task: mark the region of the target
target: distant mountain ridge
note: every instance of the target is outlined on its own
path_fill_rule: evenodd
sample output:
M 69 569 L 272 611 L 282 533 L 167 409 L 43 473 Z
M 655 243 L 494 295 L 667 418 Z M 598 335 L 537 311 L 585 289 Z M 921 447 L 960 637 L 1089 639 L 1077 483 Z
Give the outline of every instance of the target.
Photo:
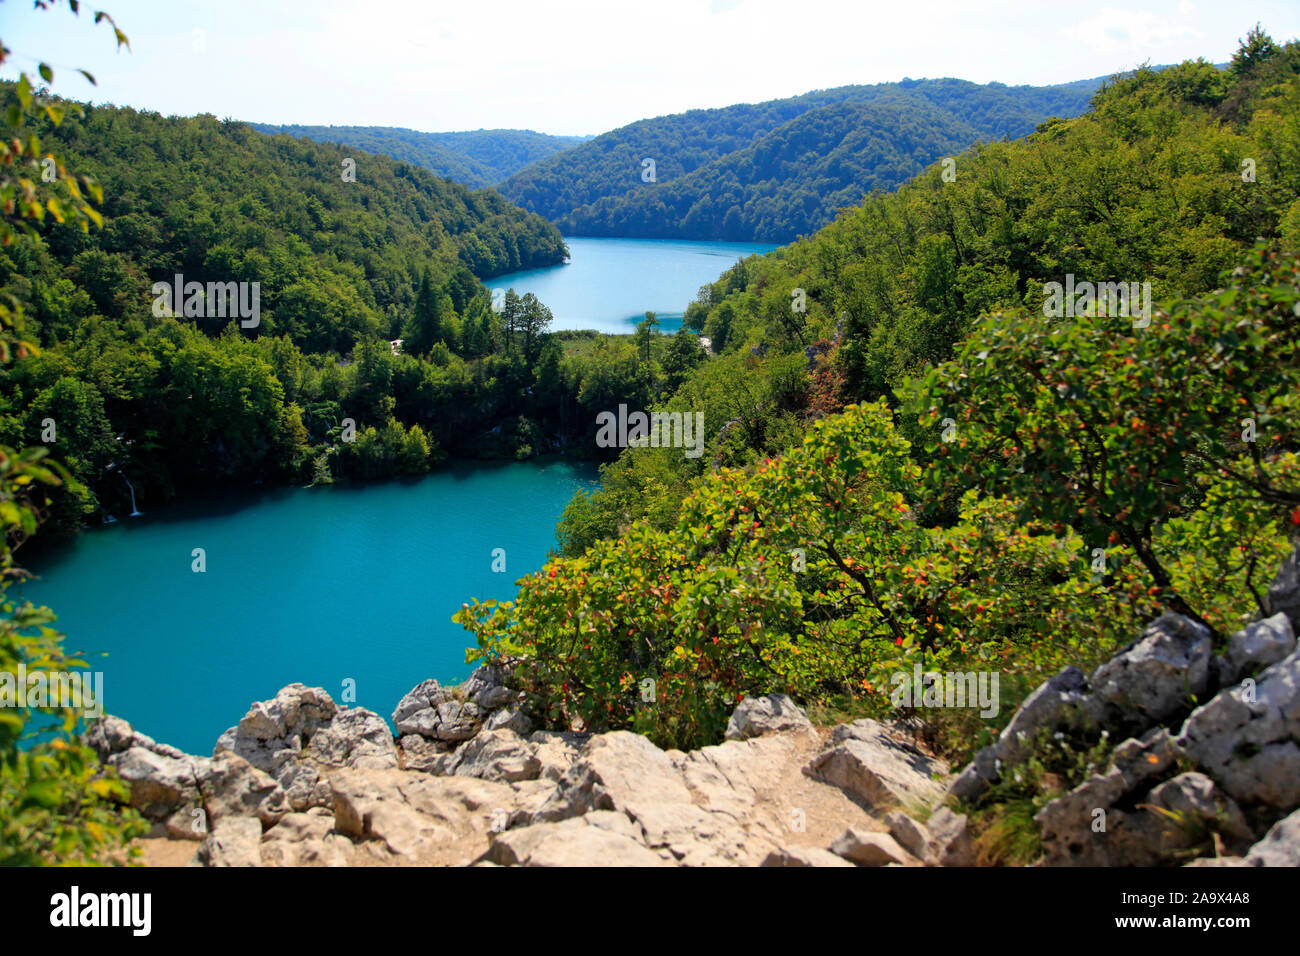
M 677 114 L 639 121 L 535 162 L 499 184 L 500 191 L 523 207 L 547 217 L 569 235 L 786 242 L 828 224 L 840 207 L 856 204 L 871 190 L 893 190 L 936 160 L 981 141 L 1023 137 L 1049 117 L 1069 118 L 1083 113 L 1102 78 L 1042 87 L 979 84 L 953 79 L 917 80 L 816 91 L 792 98 Z M 654 180 L 642 180 L 644 159 L 654 159 Z
M 253 128 L 268 134 L 285 134 L 359 149 L 413 164 L 474 189 L 492 187 L 529 165 L 590 139 L 583 136 L 554 136 L 527 130 L 502 129 L 430 133 L 404 128 L 373 126 L 326 126 L 254 124 Z

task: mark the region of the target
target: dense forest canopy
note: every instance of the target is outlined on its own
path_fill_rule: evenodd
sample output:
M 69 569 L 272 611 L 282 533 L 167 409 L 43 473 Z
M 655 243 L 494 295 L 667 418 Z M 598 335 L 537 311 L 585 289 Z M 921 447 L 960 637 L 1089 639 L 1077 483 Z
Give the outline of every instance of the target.
M 1025 140 L 984 145 L 956 157 L 951 182 L 938 163 L 891 195 L 872 197 L 811 237 L 739 264 L 704 289 L 686 311 L 686 323 L 710 336 L 716 357 L 662 403 L 705 411 L 708 451 L 696 462 L 652 450 L 631 450 L 606 469 L 600 491 L 575 501 L 560 529 L 566 553 L 575 554 L 644 515 L 667 527 L 690 484 L 713 466 L 748 467 L 797 443 L 807 423 L 848 403 L 885 397 L 926 366 L 947 360 L 981 315 L 998 310 L 1042 310 L 1045 283 L 1074 277 L 1150 282 L 1156 298 L 1210 292 L 1259 236 L 1294 243 L 1300 238 L 1300 82 L 1296 78 L 1296 47 L 1292 43 L 1245 74 L 1195 60 L 1159 71 L 1144 69 L 1107 83 L 1083 117 L 1048 121 Z
M 989 669 L 1002 676 L 1004 700 L 1016 701 L 1067 664 L 1086 669 L 1107 658 L 1164 608 L 1202 622 L 1222 650 L 1229 634 L 1265 612 L 1262 593 L 1300 524 L 1300 362 L 1300 43 L 1277 44 L 1255 30 L 1227 71 L 1200 60 L 1114 78 L 1080 118 L 1048 121 L 1024 141 L 983 145 L 957 158 L 955 179 L 935 166 L 890 197 L 875 197 L 806 240 L 739 264 L 703 290 L 686 318 L 711 336 L 717 351 L 656 408 L 704 411 L 708 447 L 698 460 L 664 449 L 630 448 L 602 471 L 602 489 L 574 498 L 561 528 L 563 555 L 523 580 L 516 601 L 474 603 L 456 615 L 477 640 L 470 659 L 513 660 L 517 682 L 552 726 L 629 727 L 679 748 L 717 741 L 738 698 L 781 689 L 839 715 L 898 717 L 890 678 L 923 670 Z M 1094 736 L 1044 773 L 1017 777 L 972 810 L 975 831 L 996 837 L 1008 811 L 1026 813 L 1025 860 L 1036 854 L 1034 810 L 1105 765 L 1112 742 Z M 1098 300 L 1063 319 L 1046 306 L 1049 282 L 1150 282 L 1152 306 L 1126 310 Z M 963 760 L 994 738 L 1011 714 L 990 721 L 943 709 L 924 712 L 934 745 Z M 653 707 L 640 694 L 647 680 L 656 688 Z
M 982 86 L 952 78 L 836 88 L 769 102 L 690 112 L 632 123 L 525 168 L 501 185 L 502 193 L 556 223 L 568 235 L 615 236 L 784 242 L 829 223 L 840 207 L 856 204 L 869 192 L 895 188 L 934 161 L 981 141 L 1023 136 L 1049 116 L 1077 116 L 1100 81 L 1090 79 L 1052 87 L 1010 87 L 995 83 Z M 642 179 L 645 159 L 654 160 L 654 180 Z
M 61 124 L 37 123 L 39 136 L 103 188 L 102 227 L 84 231 L 48 216 L 35 231 L 0 250 L 0 280 L 24 312 L 24 331 L 42 351 L 21 357 L 0 376 L 0 434 L 15 445 L 52 444 L 74 479 L 57 492 L 49 526 L 62 529 L 122 508 L 131 482 L 145 501 L 227 481 L 304 481 L 423 472 L 443 454 L 440 441 L 465 448 L 507 416 L 511 422 L 496 452 L 518 452 L 518 414 L 553 391 L 530 395 L 549 313 L 533 297 L 511 297 L 503 311 L 494 311 L 481 277 L 561 261 L 567 251 L 556 228 L 489 191 L 471 191 L 406 163 L 292 137 L 273 137 L 213 117 L 169 118 L 135 110 L 67 105 Z M 181 283 L 257 283 L 260 313 L 254 322 L 200 306 L 198 315 L 157 305 L 155 283 L 170 286 Z
M 394 127 L 281 125 L 249 124 L 260 132 L 307 138 L 318 142 L 339 144 L 420 166 L 438 175 L 473 188 L 494 187 L 528 165 L 586 141 L 589 136 L 555 136 L 527 130 L 485 130 L 432 133 Z

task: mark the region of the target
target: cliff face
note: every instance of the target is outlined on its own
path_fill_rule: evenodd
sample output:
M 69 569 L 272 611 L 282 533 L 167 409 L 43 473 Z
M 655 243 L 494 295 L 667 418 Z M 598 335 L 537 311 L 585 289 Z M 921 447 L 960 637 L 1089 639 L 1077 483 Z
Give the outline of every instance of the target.
M 458 689 L 425 680 L 400 702 L 392 717 L 399 737 L 371 710 L 338 706 L 323 689 L 294 684 L 258 704 L 218 740 L 212 758 L 187 755 L 135 732 L 112 716 L 93 724 L 86 738 L 131 787 L 131 801 L 170 841 L 197 840 L 196 865 L 970 865 L 981 860 L 966 813 L 995 812 L 1052 741 L 1092 741 L 1103 755 L 1086 777 L 1044 803 L 1034 816 L 1043 865 L 1300 865 L 1300 589 L 1300 548 L 1287 560 L 1266 597 L 1268 616 L 1237 632 L 1218 653 L 1204 627 L 1167 613 L 1091 676 L 1069 667 L 1029 695 L 996 742 L 958 773 L 917 745 L 907 723 L 866 720 L 820 729 L 785 695 L 746 699 L 736 708 L 723 743 L 687 753 L 662 750 L 638 734 L 533 731 L 524 701 L 501 667 L 482 666 Z

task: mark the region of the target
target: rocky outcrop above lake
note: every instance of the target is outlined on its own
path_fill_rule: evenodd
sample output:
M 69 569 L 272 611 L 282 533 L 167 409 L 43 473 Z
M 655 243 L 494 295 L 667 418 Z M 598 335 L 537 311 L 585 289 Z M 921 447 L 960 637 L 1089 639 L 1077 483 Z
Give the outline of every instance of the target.
M 1171 865 L 1187 865 L 1294 866 L 1300 863 L 1300 657 L 1296 637 L 1300 590 L 1294 554 L 1268 592 L 1269 616 L 1235 633 L 1217 653 L 1208 630 L 1187 618 L 1167 613 L 1091 675 L 1069 667 L 1028 695 L 997 740 L 956 772 L 921 745 L 911 723 L 864 720 L 818 729 L 788 696 L 745 699 L 735 710 L 722 743 L 687 753 L 662 749 L 634 732 L 538 731 L 502 666 L 482 666 L 459 688 L 424 680 L 399 702 L 392 716 L 398 735 L 373 711 L 337 705 L 324 690 L 295 683 L 259 703 L 219 739 L 210 758 L 188 755 L 136 732 L 123 720 L 107 716 L 90 727 L 86 739 L 129 785 L 131 803 L 171 840 L 195 840 L 194 865 L 851 866 L 967 866 L 980 862 L 966 811 L 988 802 L 1047 737 L 1117 742 L 1106 751 L 1104 769 L 1046 803 L 1036 814 L 1044 865 Z

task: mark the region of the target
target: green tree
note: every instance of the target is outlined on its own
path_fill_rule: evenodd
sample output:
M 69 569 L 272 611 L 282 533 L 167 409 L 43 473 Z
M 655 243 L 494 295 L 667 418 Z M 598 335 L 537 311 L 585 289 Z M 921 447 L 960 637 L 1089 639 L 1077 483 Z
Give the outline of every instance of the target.
M 1239 41 L 1239 47 L 1234 53 L 1230 66 L 1231 71 L 1236 75 L 1241 76 L 1247 75 L 1259 65 L 1277 56 L 1280 51 L 1279 47 L 1258 22 L 1248 32 L 1245 38 Z
M 121 861 L 121 851 L 130 839 L 145 832 L 138 815 L 122 806 L 129 792 L 115 774 L 100 767 L 94 753 L 75 736 L 83 720 L 77 701 L 61 700 L 29 704 L 24 687 L 19 706 L 0 709 L 0 865 L 40 865 Z M 48 626 L 55 618 L 49 609 L 15 601 L 6 593 L 11 583 L 25 573 L 14 565 L 13 548 L 36 531 L 46 499 L 42 487 L 59 487 L 67 473 L 45 459 L 45 447 L 22 452 L 0 447 L 0 612 L 0 673 L 13 676 L 20 666 L 49 682 L 52 673 L 86 667 L 86 662 L 63 652 L 63 635 Z M 42 222 L 47 212 L 57 220 L 72 219 L 86 228 L 101 217 L 84 199 L 61 162 L 50 157 L 73 201 L 67 207 L 53 194 L 42 204 L 35 184 L 12 172 L 36 164 L 42 152 L 34 134 L 0 146 L 5 173 L 0 180 L 4 211 L 0 218 L 0 236 L 7 245 L 18 235 L 31 235 L 30 221 Z M 34 122 L 38 113 L 55 124 L 63 118 L 59 108 L 35 103 L 28 76 L 21 74 L 5 119 L 12 131 Z M 22 322 L 21 308 L 13 300 L 0 308 L 4 345 L 0 360 L 8 362 L 15 323 Z M 94 396 L 67 395 L 70 405 L 93 416 Z M 52 70 L 43 62 L 38 70 L 46 83 L 52 80 Z M 97 199 L 99 188 L 83 178 L 82 186 Z M 17 340 L 19 355 L 33 351 L 35 347 Z M 10 53 L 0 41 L 0 63 Z M 127 38 L 114 27 L 120 47 Z M 96 22 L 108 18 L 107 14 L 96 13 Z M 79 4 L 69 2 L 74 14 Z
M 1150 327 L 1134 328 L 1132 318 L 1083 317 L 1064 321 L 1037 314 L 988 316 L 951 362 L 934 369 L 905 390 L 949 487 L 978 486 L 1022 500 L 1027 515 L 1080 530 L 1090 547 L 1125 546 L 1144 566 L 1170 608 L 1206 621 L 1179 591 L 1154 542 L 1161 524 L 1182 514 L 1199 475 L 1235 482 L 1239 494 L 1282 508 L 1300 506 L 1300 485 L 1272 464 L 1279 450 L 1296 448 L 1295 421 L 1300 385 L 1296 323 L 1300 260 L 1260 246 L 1222 292 L 1174 303 L 1152 315 Z

